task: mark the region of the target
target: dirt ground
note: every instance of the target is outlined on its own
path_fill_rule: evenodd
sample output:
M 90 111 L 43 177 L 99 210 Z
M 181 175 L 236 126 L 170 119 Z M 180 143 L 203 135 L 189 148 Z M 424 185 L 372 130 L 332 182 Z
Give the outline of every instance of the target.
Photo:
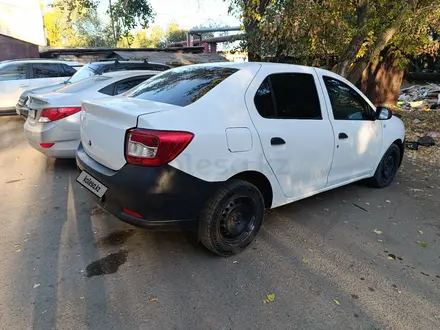
M 222 258 L 213 255 L 194 241 L 189 234 L 152 232 L 126 225 L 95 206 L 86 191 L 75 183 L 77 173 L 74 161 L 56 161 L 48 159 L 28 146 L 23 135 L 23 120 L 5 116 L 0 123 L 0 329 L 317 329 L 440 329 L 440 179 L 437 165 L 418 158 L 407 158 L 394 183 L 386 189 L 376 190 L 357 183 L 270 211 L 255 243 L 246 251 L 234 257 Z

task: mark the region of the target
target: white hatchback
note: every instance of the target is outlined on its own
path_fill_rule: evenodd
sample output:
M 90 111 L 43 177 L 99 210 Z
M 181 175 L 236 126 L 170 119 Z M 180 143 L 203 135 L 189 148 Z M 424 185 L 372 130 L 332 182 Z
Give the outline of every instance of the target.
M 376 108 L 358 89 L 345 79 L 331 72 L 316 68 L 282 64 L 258 63 L 214 63 L 176 68 L 158 75 L 138 86 L 122 97 L 84 102 L 81 124 L 81 142 L 77 154 L 77 164 L 81 171 L 77 181 L 92 192 L 103 207 L 125 222 L 142 227 L 164 229 L 190 227 L 198 230 L 199 238 L 206 247 L 220 255 L 231 255 L 246 247 L 254 238 L 261 226 L 265 209 L 273 208 L 366 178 L 375 187 L 385 187 L 392 182 L 402 161 L 404 149 L 404 124 L 385 107 Z

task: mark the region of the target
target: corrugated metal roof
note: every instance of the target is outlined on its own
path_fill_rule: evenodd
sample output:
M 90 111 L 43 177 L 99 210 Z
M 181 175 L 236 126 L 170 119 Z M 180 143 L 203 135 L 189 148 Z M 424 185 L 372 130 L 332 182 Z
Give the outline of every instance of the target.
M 215 53 L 205 53 L 195 54 L 174 52 L 167 52 L 155 51 L 151 52 L 147 51 L 114 51 L 108 55 L 109 58 L 113 58 L 117 55 L 120 59 L 129 60 L 143 60 L 145 59 L 150 62 L 154 62 L 163 63 L 168 65 L 175 66 L 194 64 L 204 63 L 221 62 L 227 62 L 228 60 L 224 57 L 219 54 Z

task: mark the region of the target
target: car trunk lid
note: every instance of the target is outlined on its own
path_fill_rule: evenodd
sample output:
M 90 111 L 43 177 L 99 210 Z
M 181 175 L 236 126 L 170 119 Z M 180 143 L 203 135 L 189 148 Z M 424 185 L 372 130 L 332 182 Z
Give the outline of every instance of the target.
M 82 106 L 81 125 L 81 142 L 87 154 L 99 163 L 113 170 L 118 170 L 124 166 L 126 162 L 125 155 L 125 137 L 127 130 L 136 127 L 139 116 L 151 113 L 159 112 L 176 108 L 177 106 L 156 102 L 124 97 L 115 97 L 110 99 L 96 100 L 83 102 Z

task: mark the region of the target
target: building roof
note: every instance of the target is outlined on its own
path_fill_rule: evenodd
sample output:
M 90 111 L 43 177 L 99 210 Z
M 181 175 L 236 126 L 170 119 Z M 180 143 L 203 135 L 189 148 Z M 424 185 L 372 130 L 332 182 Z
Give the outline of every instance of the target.
M 163 63 L 172 66 L 176 66 L 194 64 L 204 63 L 223 62 L 229 61 L 224 57 L 216 53 L 201 53 L 197 54 L 187 53 L 174 52 L 154 51 L 113 51 L 108 57 L 110 58 L 117 57 L 121 59 L 128 60 L 143 60 L 145 59 L 149 62 L 154 62 Z

